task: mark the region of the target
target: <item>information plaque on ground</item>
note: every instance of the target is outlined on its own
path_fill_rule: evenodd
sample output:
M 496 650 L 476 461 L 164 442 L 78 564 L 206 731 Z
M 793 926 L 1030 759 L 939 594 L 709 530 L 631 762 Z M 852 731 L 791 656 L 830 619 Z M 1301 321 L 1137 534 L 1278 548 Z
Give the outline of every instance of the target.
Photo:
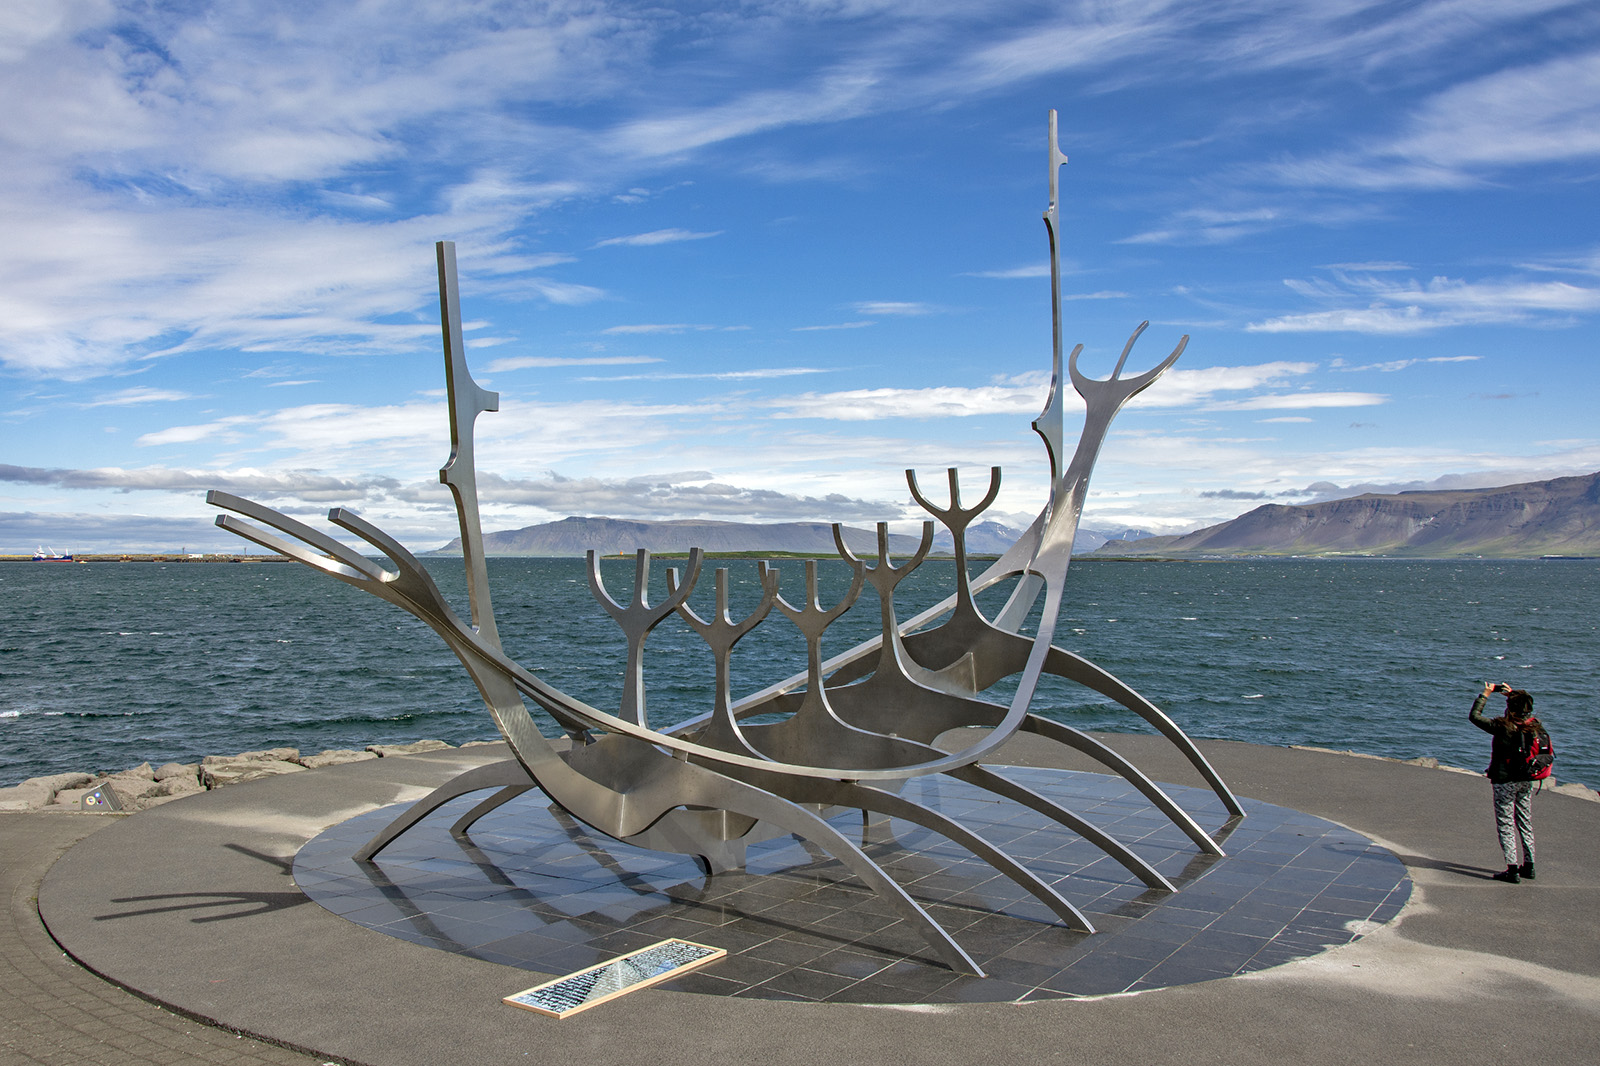
M 710 963 L 726 955 L 726 950 L 672 938 L 504 998 L 504 1003 L 560 1019 L 585 1010 L 632 991 L 652 986 Z

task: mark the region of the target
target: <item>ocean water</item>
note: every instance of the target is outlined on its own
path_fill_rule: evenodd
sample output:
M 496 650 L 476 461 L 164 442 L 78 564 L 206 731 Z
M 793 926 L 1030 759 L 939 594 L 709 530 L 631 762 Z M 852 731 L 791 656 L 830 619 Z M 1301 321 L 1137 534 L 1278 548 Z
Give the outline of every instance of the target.
M 1487 760 L 1487 737 L 1466 721 L 1467 708 L 1485 679 L 1529 689 L 1558 749 L 1556 777 L 1600 786 L 1600 732 L 1595 687 L 1600 648 L 1600 563 L 1585 561 L 1405 561 L 1352 559 L 1181 563 L 1080 561 L 1073 564 L 1056 642 L 1099 663 L 1160 705 L 1192 736 L 1275 744 L 1309 744 L 1403 758 L 1426 755 L 1478 770 Z M 455 743 L 496 736 L 467 676 L 434 634 L 402 611 L 296 564 L 98 563 L 84 565 L 0 563 L 0 785 L 62 770 L 102 771 L 284 745 L 308 751 L 435 737 Z M 618 629 L 590 595 L 581 560 L 491 559 L 496 614 L 508 652 L 553 684 L 600 707 L 617 705 L 624 651 Z M 649 638 L 646 676 L 652 725 L 669 723 L 710 709 L 712 661 L 696 634 L 673 618 Z M 735 696 L 803 670 L 805 649 L 795 628 L 775 611 L 733 653 Z M 1143 721 L 1083 688 L 1047 679 L 1035 711 L 1087 729 L 1143 733 Z M 945 595 L 953 582 L 953 564 L 928 561 L 896 591 L 901 618 Z M 877 630 L 879 609 L 870 588 L 855 609 L 826 633 L 824 654 L 840 651 Z M 733 615 L 740 618 L 758 599 L 754 563 L 731 562 Z M 464 586 L 459 559 L 428 563 L 443 588 L 461 605 Z M 632 591 L 632 561 L 606 562 L 604 580 L 619 601 Z M 844 566 L 822 564 L 821 601 L 832 604 L 846 587 Z M 804 596 L 800 563 L 781 563 L 784 594 L 793 602 Z M 711 613 L 709 573 L 692 601 L 703 616 Z M 664 562 L 652 566 L 652 603 L 664 595 Z M 1003 588 L 979 602 L 995 608 Z

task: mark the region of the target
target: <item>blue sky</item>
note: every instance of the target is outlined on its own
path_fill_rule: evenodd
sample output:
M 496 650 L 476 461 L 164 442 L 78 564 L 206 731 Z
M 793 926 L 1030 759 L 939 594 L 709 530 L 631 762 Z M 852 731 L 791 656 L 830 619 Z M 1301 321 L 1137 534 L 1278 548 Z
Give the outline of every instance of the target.
M 902 469 L 1007 469 L 993 517 L 1020 523 L 1041 505 L 1045 458 L 1027 424 L 1042 404 L 1049 368 L 1045 114 L 1061 112 L 1064 337 L 1102 377 L 1139 321 L 1152 321 L 1128 365 L 1149 367 L 1189 333 L 1188 352 L 1114 424 L 1090 494 L 1085 526 L 1183 532 L 1268 502 L 1302 503 L 1370 490 L 1494 485 L 1600 470 L 1596 361 L 1600 294 L 1600 6 L 1551 0 L 1005 2 L 525 3 L 12 0 L 0 9 L 0 227 L 0 550 L 236 547 L 211 521 L 203 491 L 221 487 L 303 516 L 350 505 L 420 550 L 453 536 L 453 515 L 436 473 L 446 454 L 432 242 L 457 241 L 471 362 L 503 407 L 478 421 L 485 528 L 514 528 L 571 514 L 745 520 L 912 520 Z

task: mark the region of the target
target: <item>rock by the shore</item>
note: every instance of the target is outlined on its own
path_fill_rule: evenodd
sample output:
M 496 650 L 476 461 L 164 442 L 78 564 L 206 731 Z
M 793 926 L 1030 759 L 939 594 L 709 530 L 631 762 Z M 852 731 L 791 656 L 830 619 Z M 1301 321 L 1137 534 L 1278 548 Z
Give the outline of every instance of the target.
M 199 763 L 167 763 L 155 769 L 154 774 L 155 781 L 164 781 L 175 778 L 186 777 L 198 780 Z
M 200 773 L 200 781 L 208 790 L 268 777 L 292 773 L 304 772 L 306 768 L 297 763 L 272 759 L 233 759 L 202 767 Z
M 238 762 L 291 762 L 299 758 L 299 748 L 280 747 L 266 750 L 240 752 L 235 755 L 221 755 L 205 756 L 201 763 L 201 769 Z
M 374 753 L 381 757 L 411 755 L 446 749 L 450 749 L 452 745 L 439 740 L 420 740 L 412 743 L 391 745 L 385 744 L 367 745 L 366 751 Z
M 62 790 L 80 788 L 94 779 L 87 773 L 70 772 L 30 778 L 13 787 L 0 789 L 0 812 L 37 810 L 51 804 Z
M 404 744 L 373 744 L 365 750 L 327 749 L 315 755 L 302 756 L 298 748 L 282 747 L 203 757 L 199 763 L 169 762 L 153 769 L 149 762 L 125 770 L 95 774 L 72 772 L 30 778 L 12 787 L 0 788 L 0 812 L 81 812 L 80 799 L 98 787 L 109 787 L 115 794 L 122 813 L 132 813 L 202 791 L 259 779 L 348 763 L 449 749 L 453 746 L 441 740 L 422 740 Z M 98 807 L 91 813 L 109 813 L 106 807 Z
M 295 760 L 302 766 L 308 769 L 316 769 L 321 767 L 373 760 L 381 757 L 376 753 L 371 751 L 348 749 L 330 749 L 313 756 L 303 756 Z

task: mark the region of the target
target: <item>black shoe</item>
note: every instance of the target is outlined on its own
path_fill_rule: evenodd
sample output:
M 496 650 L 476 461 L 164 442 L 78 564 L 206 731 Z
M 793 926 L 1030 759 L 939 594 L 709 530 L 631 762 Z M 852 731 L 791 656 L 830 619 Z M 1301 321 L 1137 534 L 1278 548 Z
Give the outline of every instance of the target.
M 1535 867 L 1533 861 L 1527 861 L 1522 864 L 1519 869 L 1520 877 L 1525 880 L 1535 880 Z
M 1513 884 L 1520 883 L 1521 877 L 1519 867 L 1513 865 L 1509 865 L 1504 871 L 1492 875 L 1493 879 Z

